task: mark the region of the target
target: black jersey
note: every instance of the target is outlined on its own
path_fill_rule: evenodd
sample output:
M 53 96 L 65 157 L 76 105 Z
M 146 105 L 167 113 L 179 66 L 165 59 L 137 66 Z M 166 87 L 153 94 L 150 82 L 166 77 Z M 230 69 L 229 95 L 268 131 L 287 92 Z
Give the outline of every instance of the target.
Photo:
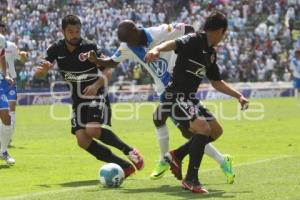
M 176 39 L 176 43 L 177 47 L 175 51 L 178 55 L 175 66 L 173 70 L 172 80 L 165 91 L 188 94 L 197 92 L 199 86 L 205 76 L 209 79 L 217 81 L 221 79 L 219 69 L 216 63 L 216 52 L 214 48 L 208 46 L 207 37 L 205 33 L 192 33 Z
M 72 52 L 68 50 L 64 40 L 63 39 L 56 42 L 48 48 L 47 53 L 46 60 L 53 63 L 56 59 L 59 70 L 63 77 L 65 81 L 71 83 L 72 87 L 72 97 L 73 103 L 77 104 L 88 100 L 82 97 L 82 91 L 88 86 L 94 83 L 99 77 L 99 71 L 95 64 L 88 61 L 84 54 L 85 53 L 93 49 L 99 57 L 101 54 L 96 44 L 82 38 L 81 41 L 77 48 Z M 98 90 L 98 94 L 101 94 L 103 92 L 103 88 Z

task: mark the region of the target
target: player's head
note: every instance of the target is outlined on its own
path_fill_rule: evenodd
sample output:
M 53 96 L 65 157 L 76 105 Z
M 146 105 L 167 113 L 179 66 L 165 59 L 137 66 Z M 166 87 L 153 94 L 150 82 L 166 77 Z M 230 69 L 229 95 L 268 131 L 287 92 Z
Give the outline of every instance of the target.
M 0 34 L 5 35 L 6 33 L 6 24 L 5 23 L 1 21 L 0 24 Z
M 81 22 L 79 18 L 75 15 L 66 15 L 62 20 L 62 31 L 64 35 L 65 41 L 69 44 L 73 46 L 77 46 L 79 43 L 81 39 Z
M 141 40 L 140 37 L 140 33 L 139 35 L 140 30 L 139 29 L 133 21 L 129 20 L 125 20 L 121 22 L 120 23 L 118 26 L 118 32 L 117 30 L 118 37 L 121 42 L 125 42 L 126 43 L 130 46 L 135 46 L 139 45 Z
M 212 45 L 214 46 L 218 44 L 222 39 L 227 29 L 228 23 L 226 16 L 222 13 L 218 11 L 215 11 L 211 13 L 207 18 L 204 25 L 204 31 L 208 33 L 206 34 L 210 34 L 210 37 L 212 37 L 214 42 L 213 43 Z

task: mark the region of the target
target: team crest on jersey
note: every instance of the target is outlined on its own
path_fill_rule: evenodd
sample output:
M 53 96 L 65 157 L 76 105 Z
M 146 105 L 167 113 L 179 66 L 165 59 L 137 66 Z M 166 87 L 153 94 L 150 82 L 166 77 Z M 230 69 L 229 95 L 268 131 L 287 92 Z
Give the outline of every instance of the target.
M 168 63 L 165 59 L 161 58 L 159 60 L 152 62 L 148 64 L 154 73 L 160 78 L 165 74 L 166 71 L 167 73 Z
M 13 96 L 14 95 L 17 93 L 13 90 L 10 90 L 9 93 L 9 95 Z
M 198 113 L 199 111 L 197 107 L 196 106 L 192 106 L 190 107 L 189 108 L 189 113 L 190 115 L 194 115 Z
M 80 53 L 79 56 L 79 60 L 82 62 L 86 61 L 88 58 L 88 54 L 86 53 Z

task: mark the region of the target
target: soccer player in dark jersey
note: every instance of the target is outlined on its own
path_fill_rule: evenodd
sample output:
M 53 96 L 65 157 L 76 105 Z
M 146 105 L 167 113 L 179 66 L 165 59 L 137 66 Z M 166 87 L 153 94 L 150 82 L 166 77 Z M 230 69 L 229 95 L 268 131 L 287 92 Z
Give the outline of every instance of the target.
M 195 32 L 192 26 L 185 24 L 164 24 L 157 26 L 145 28 L 140 28 L 132 20 L 125 20 L 119 23 L 117 33 L 118 37 L 121 42 L 120 47 L 112 57 L 108 58 L 97 58 L 96 52 L 89 52 L 89 59 L 90 61 L 98 64 L 103 67 L 116 67 L 121 62 L 128 59 L 138 62 L 147 70 L 154 80 L 156 93 L 161 96 L 165 90 L 171 79 L 173 69 L 177 55 L 173 52 L 166 52 L 160 55 L 160 58 L 154 62 L 146 63 L 144 59 L 146 52 L 164 41 L 175 39 L 188 33 Z M 161 112 L 161 108 L 159 104 L 153 116 L 153 121 L 156 129 L 160 152 L 160 160 L 151 174 L 150 177 L 155 180 L 161 178 L 170 167 L 168 163 L 164 160 L 164 156 L 169 150 L 169 135 L 166 123 L 168 116 Z M 232 156 L 222 154 L 210 143 L 205 146 L 204 153 L 216 160 L 220 165 L 220 167 L 226 176 L 228 183 L 233 184 L 235 175 L 232 166 Z M 220 126 L 211 119 L 210 125 L 212 126 L 211 138 L 217 139 L 222 134 L 222 130 Z M 180 130 L 182 132 L 183 136 L 189 139 L 193 134 L 189 132 L 186 128 L 177 123 L 173 118 L 172 120 Z
M 133 165 L 112 153 L 110 149 L 98 142 L 99 141 L 105 144 L 115 147 L 123 152 L 131 161 L 138 170 L 142 169 L 144 164 L 143 159 L 139 152 L 125 143 L 110 130 L 106 128 L 101 128 L 102 124 L 110 125 L 111 112 L 110 107 L 109 100 L 104 87 L 104 83 L 111 75 L 111 70 L 104 70 L 100 71 L 96 65 L 88 61 L 85 53 L 94 50 L 98 56 L 102 56 L 97 45 L 85 39 L 81 38 L 81 23 L 79 18 L 74 15 L 68 15 L 62 19 L 62 28 L 64 39 L 59 40 L 50 46 L 47 51 L 47 55 L 45 59 L 37 69 L 37 76 L 45 75 L 53 65 L 52 63 L 56 60 L 60 72 L 66 82 L 70 83 L 73 105 L 72 104 L 73 116 L 71 121 L 72 127 L 71 132 L 76 135 L 77 142 L 80 147 L 88 152 L 99 160 L 110 163 L 115 163 L 119 165 L 123 168 L 126 177 L 135 172 Z
M 215 123 L 220 126 L 214 117 L 204 107 L 197 105 L 198 101 L 195 96 L 199 86 L 205 76 L 209 79 L 213 87 L 219 91 L 237 99 L 244 110 L 248 107 L 248 100 L 239 92 L 229 86 L 226 82 L 221 79 L 218 67 L 216 63 L 216 52 L 214 48 L 222 39 L 227 29 L 227 20 L 224 14 L 215 11 L 207 18 L 204 27 L 204 32 L 193 33 L 182 37 L 175 40 L 167 41 L 155 47 L 149 51 L 145 58 L 146 61 L 151 62 L 158 58 L 161 52 L 171 51 L 174 50 L 178 55 L 173 73 L 173 77 L 164 94 L 164 99 L 162 111 L 168 114 L 183 126 L 190 130 L 194 134 L 190 140 L 176 150 L 168 152 L 165 157 L 170 164 L 173 174 L 180 180 L 182 179 L 181 164 L 184 157 L 188 154 L 190 158 L 187 173 L 182 182 L 182 187 L 197 193 L 205 193 L 209 192 L 200 184 L 198 177 L 198 173 L 203 155 L 205 145 L 213 140 L 210 136 Z

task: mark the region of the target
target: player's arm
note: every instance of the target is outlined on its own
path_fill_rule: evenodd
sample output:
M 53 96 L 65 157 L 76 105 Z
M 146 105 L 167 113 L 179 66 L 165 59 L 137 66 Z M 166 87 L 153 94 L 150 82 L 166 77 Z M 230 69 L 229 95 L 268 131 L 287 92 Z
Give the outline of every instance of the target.
M 46 60 L 42 60 L 44 61 L 41 61 L 36 69 L 34 76 L 37 77 L 42 77 L 46 76 L 48 72 L 53 66 L 54 65 L 50 62 Z
M 115 62 L 112 58 L 106 57 L 97 57 L 96 51 L 92 50 L 88 52 L 88 60 L 93 63 L 95 64 L 99 67 L 102 66 L 100 67 L 109 68 L 114 68 L 118 66 L 119 62 Z
M 147 62 L 151 62 L 158 59 L 160 55 L 160 52 L 165 52 L 174 50 L 177 54 L 189 55 L 189 52 L 200 51 L 203 47 L 203 43 L 204 45 L 202 38 L 197 38 L 195 33 L 190 33 L 192 34 L 185 35 L 174 40 L 170 40 L 162 43 L 162 44 L 156 46 L 147 53 L 145 57 L 145 61 Z
M 108 85 L 108 81 L 111 80 L 112 76 L 112 69 L 104 69 L 97 80 L 92 84 L 86 87 L 83 91 L 83 95 L 86 96 L 96 96 L 97 92 L 100 88 L 104 86 L 104 87 Z
M 214 88 L 218 91 L 235 98 L 238 100 L 241 105 L 241 109 L 244 110 L 248 108 L 249 101 L 248 100 L 248 99 L 243 96 L 240 92 L 233 88 L 224 81 L 223 80 L 219 80 L 215 81 L 216 80 L 210 80 L 211 83 Z
M 175 40 L 170 40 L 165 42 L 164 42 L 157 46 L 156 46 L 147 53 L 145 57 L 145 61 L 148 62 L 152 62 L 160 58 L 160 52 L 166 52 L 170 51 L 175 50 L 177 49 L 177 45 Z
M 13 82 L 13 80 L 8 73 L 7 69 L 7 65 L 5 57 L 5 50 L 4 47 L 1 51 L 0 56 L 0 64 L 3 75 L 4 73 L 5 78 L 8 82 L 10 84 L 14 83 Z
M 57 48 L 56 44 L 52 44 L 47 50 L 45 59 L 41 61 L 36 69 L 35 74 L 34 76 L 38 77 L 42 77 L 47 75 L 48 71 L 53 67 L 53 62 L 56 60 L 57 56 Z

